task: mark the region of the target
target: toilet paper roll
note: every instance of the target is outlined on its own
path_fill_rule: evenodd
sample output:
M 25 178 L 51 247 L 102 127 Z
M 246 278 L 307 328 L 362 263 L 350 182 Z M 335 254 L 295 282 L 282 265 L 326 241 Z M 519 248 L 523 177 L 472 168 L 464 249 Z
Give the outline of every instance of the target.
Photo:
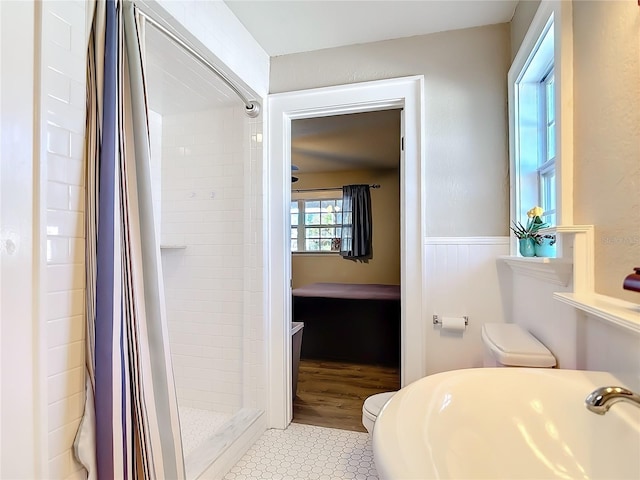
M 441 322 L 442 323 L 441 328 L 442 330 L 449 331 L 462 332 L 466 330 L 465 319 L 461 317 L 442 317 Z

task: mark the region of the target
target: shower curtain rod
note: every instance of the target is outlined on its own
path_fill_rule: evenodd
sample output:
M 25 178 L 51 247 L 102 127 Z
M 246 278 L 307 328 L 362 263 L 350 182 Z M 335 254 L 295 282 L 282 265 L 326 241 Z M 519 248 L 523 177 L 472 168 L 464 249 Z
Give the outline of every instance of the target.
M 211 71 L 227 84 L 234 93 L 242 100 L 245 105 L 245 112 L 249 117 L 254 118 L 260 114 L 260 105 L 257 101 L 248 99 L 240 90 L 233 81 L 223 72 L 211 63 L 191 46 L 187 41 L 181 38 L 161 24 L 141 9 L 138 5 L 134 5 L 136 13 L 144 18 L 148 23 L 168 38 L 175 44 L 180 47 L 186 52 L 192 56 L 204 66 Z
M 342 187 L 333 187 L 331 188 L 320 188 L 298 189 L 292 189 L 292 193 L 314 192 L 315 191 L 328 191 L 341 190 L 344 188 Z M 377 189 L 381 187 L 379 184 L 372 184 L 368 186 L 373 189 Z

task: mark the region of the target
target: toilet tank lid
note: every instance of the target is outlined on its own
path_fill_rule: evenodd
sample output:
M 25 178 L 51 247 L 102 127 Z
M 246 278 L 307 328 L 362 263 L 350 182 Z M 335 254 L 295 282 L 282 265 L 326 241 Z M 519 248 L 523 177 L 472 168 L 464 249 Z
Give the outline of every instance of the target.
M 552 367 L 556 365 L 556 360 L 552 353 L 539 341 L 530 333 L 518 325 L 514 324 L 487 323 L 483 325 L 482 332 L 482 338 L 485 343 L 491 350 L 497 361 L 506 366 L 535 367 Z

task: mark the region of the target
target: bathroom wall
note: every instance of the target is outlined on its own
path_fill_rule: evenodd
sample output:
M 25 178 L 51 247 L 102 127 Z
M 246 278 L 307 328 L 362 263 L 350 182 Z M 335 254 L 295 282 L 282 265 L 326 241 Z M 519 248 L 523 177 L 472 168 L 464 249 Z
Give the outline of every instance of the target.
M 426 237 L 424 244 L 425 253 L 423 271 L 423 312 L 426 350 L 424 360 L 427 374 L 431 374 L 456 369 L 482 366 L 483 358 L 481 331 L 484 323 L 504 323 L 510 320 L 507 315 L 511 307 L 511 292 L 509 282 L 504 281 L 505 265 L 495 257 L 509 254 L 509 237 Z M 463 333 L 443 330 L 441 326 L 433 324 L 433 315 L 453 317 L 469 316 L 468 325 Z
M 46 252 L 42 283 L 45 287 L 46 299 L 41 307 L 44 324 L 42 334 L 46 352 L 46 387 L 43 391 L 47 406 L 46 421 L 46 465 L 43 476 L 47 478 L 84 478 L 84 471 L 74 459 L 72 445 L 84 408 L 85 249 L 84 217 L 85 173 L 83 154 L 85 119 L 86 6 L 83 1 L 41 2 L 42 16 L 40 105 L 41 117 L 40 171 L 43 190 L 40 200 L 44 215 L 42 219 L 45 227 L 42 249 Z
M 34 148 L 40 132 L 34 131 L 34 125 L 39 121 L 34 76 L 36 65 L 34 61 L 36 23 L 34 19 L 36 4 L 29 2 L 0 2 L 0 69 L 2 76 L 0 83 L 0 343 L 0 478 L 35 478 L 43 473 L 47 462 L 43 439 L 46 434 L 46 400 L 42 401 L 39 374 L 45 350 L 40 341 L 39 305 L 40 301 L 39 275 L 43 268 L 34 254 L 34 246 L 38 243 L 40 210 L 33 195 L 34 176 L 39 174 L 39 152 Z
M 185 248 L 163 248 L 162 253 L 171 347 L 178 397 L 181 405 L 232 413 L 240 408 L 242 388 L 242 353 L 244 282 L 244 160 L 242 139 L 244 131 L 242 107 L 164 116 L 162 134 L 162 203 L 161 244 L 168 246 L 177 245 Z
M 244 133 L 243 137 L 244 153 L 244 170 L 243 174 L 245 198 L 244 223 L 244 297 L 243 344 L 243 407 L 266 411 L 267 407 L 267 346 L 266 342 L 267 326 L 265 320 L 265 294 L 267 287 L 264 280 L 265 274 L 264 241 L 265 228 L 263 187 L 265 163 L 263 156 L 263 115 L 253 119 L 244 117 Z M 242 454 L 241 446 L 236 446 L 239 459 Z M 252 443 L 246 443 L 247 449 Z
M 480 334 L 482 323 L 489 321 L 506 322 L 503 304 L 507 299 L 499 288 L 496 255 L 508 254 L 508 245 L 501 240 L 486 240 L 508 234 L 509 197 L 508 176 L 506 80 L 510 59 L 509 25 L 503 24 L 276 57 L 272 59 L 270 89 L 272 93 L 420 74 L 424 74 L 425 122 L 425 232 L 423 276 L 424 285 L 423 312 L 425 343 L 424 361 L 426 373 L 482 365 Z M 433 327 L 431 316 L 435 313 L 449 316 L 470 315 L 470 325 L 463 335 L 442 333 L 439 327 Z
M 2 478 L 84 478 L 84 473 L 73 458 L 72 442 L 84 405 L 83 361 L 84 323 L 84 174 L 82 148 L 85 108 L 85 63 L 87 3 L 81 0 L 48 2 L 0 2 L 2 81 L 2 169 L 1 226 L 2 242 L 0 327 L 2 332 L 1 444 L 0 471 Z M 259 92 L 267 92 L 268 58 L 237 20 L 209 10 L 228 10 L 222 2 L 165 2 L 181 12 L 185 22 L 198 23 L 197 34 L 208 38 L 214 53 L 224 49 L 242 77 Z M 8 251 L 6 240 L 17 241 L 15 250 Z M 256 254 L 252 264 L 261 267 L 262 256 Z M 205 12 L 197 4 L 216 3 Z M 261 235 L 256 234 L 255 241 L 261 243 Z M 261 324 L 252 331 L 260 332 Z
M 511 21 L 510 26 L 511 52 L 511 60 L 513 61 L 517 52 L 520 47 L 535 14 L 540 4 L 540 0 L 528 0 L 524 1 L 519 1 L 514 12 L 514 15 Z
M 243 360 L 245 380 L 243 390 L 244 406 L 264 410 L 266 406 L 266 347 L 264 339 L 264 283 L 263 278 L 264 256 L 263 250 L 264 222 L 262 211 L 263 199 L 262 181 L 264 146 L 262 139 L 262 117 L 248 121 L 244 127 L 249 135 L 242 138 L 248 143 L 244 153 L 251 156 L 244 164 L 244 180 L 247 205 L 242 218 L 244 222 L 245 250 L 244 298 L 245 306 L 244 317 Z M 164 17 L 171 15 L 170 21 L 180 24 L 189 31 L 186 36 L 198 42 L 211 52 L 210 57 L 233 78 L 246 85 L 262 97 L 263 106 L 268 90 L 270 61 L 269 57 L 226 5 L 219 1 L 213 2 L 160 0 L 155 4 L 142 0 L 149 8 Z M 238 451 L 248 448 L 246 443 Z
M 491 236 L 508 234 L 509 204 L 507 134 L 506 78 L 510 60 L 509 24 L 502 24 L 385 41 L 275 57 L 271 61 L 270 89 L 272 93 L 420 74 L 425 75 L 425 177 L 426 233 L 430 236 Z
M 621 290 L 622 281 L 638 263 L 640 254 L 640 5 L 631 1 L 596 1 L 592 2 L 573 2 L 574 63 L 574 217 L 577 224 L 595 224 L 595 288 L 598 293 L 640 303 L 640 294 Z
M 640 254 L 640 216 L 638 186 L 640 175 L 640 92 L 633 85 L 640 85 L 640 9 L 636 2 L 596 1 L 592 2 L 573 2 L 574 98 L 574 219 L 577 224 L 594 224 L 595 231 L 596 292 L 640 304 L 640 295 L 622 290 L 622 281 L 635 265 Z M 552 293 L 571 289 L 509 272 L 506 277 L 513 285 L 513 299 L 512 321 L 521 324 L 547 345 L 557 358 L 560 367 L 609 371 L 640 376 L 640 335 L 596 317 L 576 310 L 553 299 Z M 532 16 L 528 9 L 521 9 L 519 4 L 511 26 L 526 31 Z M 524 37 L 522 30 L 516 37 Z
M 150 147 L 150 166 L 152 187 L 154 220 L 156 228 L 156 232 L 157 238 L 160 238 L 161 213 L 162 209 L 162 115 L 150 109 L 148 119 L 149 125 Z
M 575 309 L 552 298 L 553 292 L 567 292 L 572 290 L 571 285 L 563 286 L 551 283 L 535 278 L 514 273 L 509 270 L 505 272 L 504 278 L 512 284 L 513 294 L 513 307 L 510 313 L 510 322 L 519 324 L 529 331 L 553 353 L 557 360 L 559 368 L 566 368 L 573 369 L 578 368 L 578 341 L 577 332 L 579 316 Z
M 332 187 L 355 183 L 380 184 L 381 188 L 371 190 L 373 231 L 373 258 L 366 263 L 345 260 L 337 254 L 292 254 L 292 287 L 295 288 L 315 282 L 322 282 L 400 284 L 400 215 L 399 170 L 386 170 L 367 170 L 348 172 L 334 172 L 299 174 L 299 181 L 292 186 L 297 189 Z M 336 195 L 341 196 L 341 191 L 335 191 Z

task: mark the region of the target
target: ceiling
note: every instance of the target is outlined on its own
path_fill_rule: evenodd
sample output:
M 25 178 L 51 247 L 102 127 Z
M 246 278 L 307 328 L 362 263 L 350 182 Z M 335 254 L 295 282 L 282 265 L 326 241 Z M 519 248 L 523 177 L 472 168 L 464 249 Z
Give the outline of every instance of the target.
M 400 109 L 296 120 L 292 121 L 291 160 L 299 169 L 297 174 L 368 169 L 380 169 L 399 168 L 400 154 Z
M 348 45 L 372 42 L 432 33 L 508 22 L 512 19 L 518 0 L 365 0 L 355 1 L 299 0 L 295 1 L 267 0 L 258 1 L 248 0 L 223 0 L 270 57 Z

